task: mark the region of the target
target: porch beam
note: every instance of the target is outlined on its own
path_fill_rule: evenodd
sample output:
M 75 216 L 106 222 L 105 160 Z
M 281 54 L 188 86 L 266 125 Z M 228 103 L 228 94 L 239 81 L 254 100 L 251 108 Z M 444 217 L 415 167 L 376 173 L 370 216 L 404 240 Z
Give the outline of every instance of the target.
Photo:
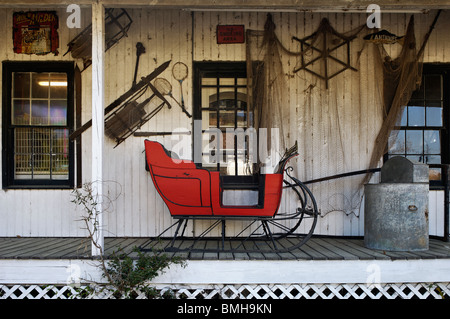
M 215 0 L 155 0 L 151 1 L 145 0 L 131 0 L 126 2 L 119 0 L 102 0 L 104 7 L 143 7 L 164 8 L 187 9 L 204 9 L 247 10 L 296 11 L 309 11 L 334 12 L 338 11 L 359 10 L 365 11 L 368 5 L 375 2 L 366 0 L 355 0 L 350 2 L 347 0 L 337 0 L 333 1 L 327 0 L 278 0 L 273 2 L 269 2 L 264 0 L 232 0 L 225 3 L 219 3 Z M 450 4 L 448 0 L 408 0 L 400 2 L 396 0 L 379 0 L 375 3 L 380 6 L 382 10 L 392 10 L 399 11 L 411 9 L 443 9 L 450 8 Z M 19 0 L 15 1 L 9 0 L 4 0 L 0 2 L 0 7 L 11 6 L 17 7 L 44 6 L 66 6 L 74 3 L 73 0 Z M 99 0 L 80 0 L 76 2 L 79 5 L 91 5 Z
M 92 179 L 93 195 L 97 197 L 96 206 L 94 211 L 93 222 L 92 256 L 99 256 L 103 253 L 104 249 L 103 218 L 103 209 L 102 205 L 103 191 L 102 185 L 103 179 L 103 158 L 104 136 L 104 109 L 105 105 L 104 92 L 104 56 L 105 40 L 104 7 L 102 2 L 93 2 L 92 5 Z

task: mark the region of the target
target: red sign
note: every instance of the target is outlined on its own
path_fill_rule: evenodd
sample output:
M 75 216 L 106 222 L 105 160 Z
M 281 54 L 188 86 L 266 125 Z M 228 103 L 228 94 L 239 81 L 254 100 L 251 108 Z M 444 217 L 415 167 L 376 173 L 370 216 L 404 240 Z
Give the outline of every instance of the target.
M 217 28 L 217 43 L 220 44 L 241 43 L 244 43 L 245 39 L 245 36 L 244 25 L 218 25 Z
M 46 54 L 51 52 L 57 55 L 58 43 L 58 18 L 55 11 L 37 11 L 33 12 L 15 12 L 13 15 L 13 29 L 14 53 L 33 54 Z

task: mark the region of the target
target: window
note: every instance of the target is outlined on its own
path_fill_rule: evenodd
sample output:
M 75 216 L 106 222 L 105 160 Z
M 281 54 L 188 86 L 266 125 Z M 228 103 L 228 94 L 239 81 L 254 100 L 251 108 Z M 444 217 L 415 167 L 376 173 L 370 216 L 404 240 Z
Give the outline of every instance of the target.
M 69 141 L 69 131 L 73 124 L 73 75 L 74 65 L 70 62 L 3 62 L 3 69 L 3 187 L 25 187 L 29 186 L 42 187 L 68 187 L 73 186 L 73 143 Z
M 248 160 L 248 147 L 249 139 L 247 127 L 252 126 L 252 115 L 247 106 L 247 90 L 246 67 L 245 62 L 199 62 L 194 64 L 195 79 L 194 96 L 194 121 L 201 121 L 202 141 L 194 140 L 194 150 L 201 146 L 201 166 L 206 169 L 219 171 L 223 175 L 251 175 L 251 166 Z
M 400 127 L 397 132 L 397 137 L 389 146 L 388 158 L 395 156 L 404 156 L 411 160 L 424 163 L 429 164 L 430 168 L 429 176 L 431 185 L 441 185 L 442 171 L 439 164 L 449 163 L 448 154 L 448 139 L 446 130 L 449 107 L 449 98 L 448 93 L 450 84 L 448 74 L 450 66 L 444 65 L 424 65 L 422 84 L 419 90 L 415 91 L 412 96 L 402 115 Z

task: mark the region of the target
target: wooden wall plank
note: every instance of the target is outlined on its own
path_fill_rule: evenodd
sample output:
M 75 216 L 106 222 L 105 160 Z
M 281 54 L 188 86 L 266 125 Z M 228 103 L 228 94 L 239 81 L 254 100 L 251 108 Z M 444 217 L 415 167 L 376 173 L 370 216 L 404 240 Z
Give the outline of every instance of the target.
M 299 58 L 283 56 L 284 71 L 288 79 L 289 102 L 286 106 L 289 120 L 286 124 L 289 136 L 288 142 L 299 141 L 300 156 L 293 162 L 296 173 L 304 181 L 329 175 L 367 168 L 373 142 L 380 124 L 381 113 L 377 106 L 380 102 L 380 83 L 376 82 L 375 63 L 371 45 L 365 44 L 359 37 L 351 43 L 352 60 L 358 72 L 347 70 L 330 81 L 328 91 L 321 80 L 303 71 L 293 74 L 293 70 Z M 157 66 L 170 59 L 172 63 L 162 75 L 172 83 L 174 98 L 180 99 L 180 87 L 171 74 L 172 65 L 180 60 L 189 66 L 189 76 L 183 83 L 183 94 L 187 108 L 192 114 L 192 61 L 245 61 L 245 44 L 220 45 L 216 44 L 216 28 L 218 24 L 244 24 L 246 29 L 263 29 L 267 14 L 263 12 L 190 12 L 178 10 L 135 9 L 129 10 L 134 21 L 129 34 L 105 54 L 105 104 L 109 103 L 131 87 L 136 59 L 136 42 L 142 42 L 147 50 L 140 60 L 138 78 L 151 72 Z M 169 213 L 144 168 L 143 137 L 130 137 L 115 149 L 113 140 L 105 139 L 105 179 L 111 182 L 111 198 L 120 194 L 105 216 L 106 234 L 110 236 L 151 236 L 157 234 L 172 223 Z M 0 190 L 0 236 L 77 236 L 85 234 L 79 222 L 74 222 L 83 212 L 70 202 L 70 190 L 20 190 L 8 191 Z M 334 235 L 363 235 L 364 215 L 358 208 L 358 197 L 352 197 L 359 178 L 354 178 L 310 185 L 324 212 L 334 205 L 338 208 L 319 219 L 316 233 Z M 301 38 L 314 32 L 324 16 L 340 33 L 352 30 L 365 22 L 366 15 L 339 13 L 274 13 L 273 17 L 282 43 L 293 50 L 299 50 L 299 45 L 290 39 L 294 35 Z M 0 34 L 3 45 L 0 49 L 1 60 L 70 60 L 71 56 L 26 56 L 12 53 L 11 27 L 13 9 L 1 8 L 0 13 L 0 28 L 7 31 Z M 444 11 L 427 46 L 425 62 L 450 62 L 449 41 L 444 41 L 449 24 L 449 12 Z M 166 108 L 142 127 L 141 131 L 165 131 L 180 128 L 190 129 L 192 121 L 185 116 L 174 101 L 172 110 Z M 83 123 L 91 118 L 91 67 L 82 72 L 82 109 Z M 410 14 L 387 14 L 382 16 L 383 28 L 403 36 Z M 90 129 L 83 134 L 83 182 L 90 182 L 92 133 Z M 417 15 L 416 23 L 417 39 L 421 40 L 434 16 L 432 12 L 428 15 Z M 60 26 L 60 53 L 66 53 L 66 43 L 81 30 L 69 30 Z M 172 147 L 180 141 L 169 136 L 151 138 Z M 282 200 L 288 210 L 292 204 L 292 198 Z M 393 55 L 398 51 L 399 45 L 387 47 Z M 83 14 L 83 28 L 89 21 L 90 14 Z M 230 232 L 235 232 L 240 225 L 230 225 Z M 191 141 L 188 137 L 183 143 L 190 149 Z M 58 10 L 63 24 L 64 10 Z M 436 205 L 436 218 L 442 218 Z M 356 59 L 357 53 L 362 50 L 360 57 Z M 204 227 L 198 224 L 196 231 Z

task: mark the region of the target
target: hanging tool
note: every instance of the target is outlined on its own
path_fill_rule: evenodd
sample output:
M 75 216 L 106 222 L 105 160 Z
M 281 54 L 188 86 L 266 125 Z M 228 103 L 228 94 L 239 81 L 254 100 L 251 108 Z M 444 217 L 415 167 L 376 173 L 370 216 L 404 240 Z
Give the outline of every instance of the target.
M 136 81 L 138 69 L 140 56 L 144 53 L 145 53 L 145 48 L 141 42 L 137 42 L 136 47 L 137 51 L 136 52 L 137 57 L 136 62 L 134 75 L 134 79 L 132 84 L 133 88 L 136 84 Z
M 167 94 L 167 87 L 159 79 L 155 79 L 153 86 L 149 81 L 148 86 L 154 93 L 144 101 L 140 103 L 136 101 L 138 97 L 134 97 L 129 101 L 116 108 L 105 120 L 105 134 L 117 141 L 116 147 L 132 134 L 161 110 L 164 105 L 167 105 L 170 110 L 171 106 L 167 100 L 162 96 Z M 154 97 L 158 97 L 162 102 L 161 104 L 148 114 L 146 115 L 144 108 Z
M 151 73 L 147 76 L 142 78 L 137 84 L 105 108 L 105 115 L 109 113 L 138 91 L 143 88 L 147 86 L 148 87 L 151 80 L 155 78 L 165 70 L 169 65 L 171 61 L 169 60 L 164 63 L 157 68 Z M 91 119 L 82 126 L 73 132 L 69 137 L 72 141 L 86 130 L 91 127 L 92 123 Z M 166 102 L 164 98 L 162 96 L 162 101 Z M 156 95 L 161 98 L 161 96 Z

